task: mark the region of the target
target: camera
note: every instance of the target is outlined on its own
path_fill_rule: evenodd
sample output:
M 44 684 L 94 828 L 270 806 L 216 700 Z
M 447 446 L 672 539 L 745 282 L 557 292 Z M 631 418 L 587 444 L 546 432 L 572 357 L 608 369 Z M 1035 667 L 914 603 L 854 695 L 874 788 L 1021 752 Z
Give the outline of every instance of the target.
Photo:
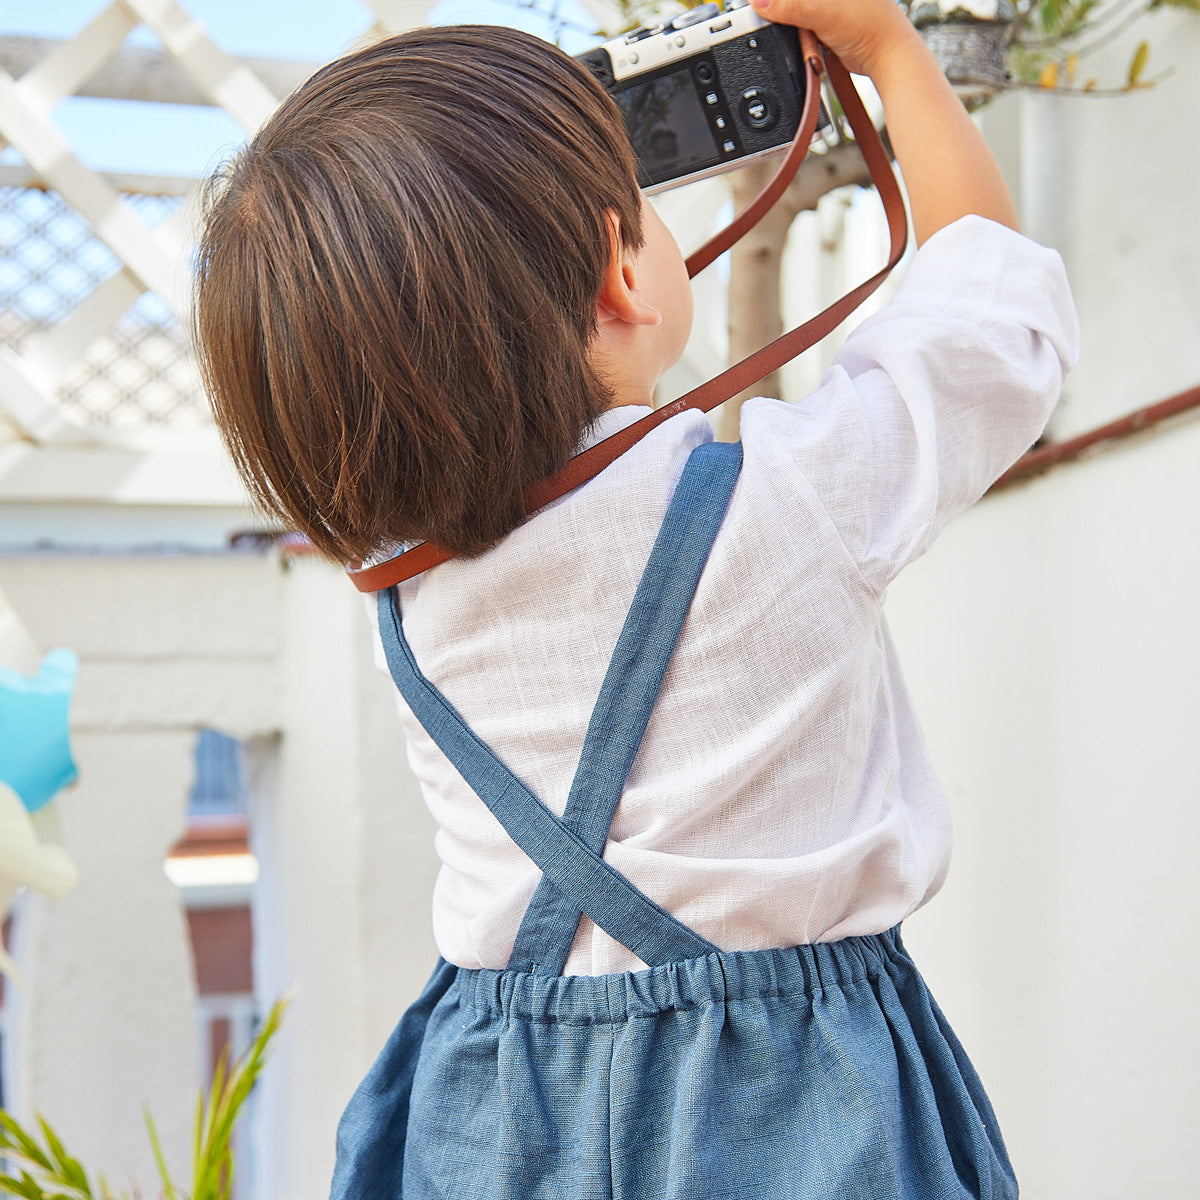
M 577 56 L 611 95 L 623 115 L 639 168 L 639 185 L 648 194 L 720 173 L 787 148 L 798 131 L 804 99 L 804 76 L 796 29 L 767 21 L 749 7 L 748 0 L 732 0 L 723 8 L 708 2 L 658 24 L 634 30 Z

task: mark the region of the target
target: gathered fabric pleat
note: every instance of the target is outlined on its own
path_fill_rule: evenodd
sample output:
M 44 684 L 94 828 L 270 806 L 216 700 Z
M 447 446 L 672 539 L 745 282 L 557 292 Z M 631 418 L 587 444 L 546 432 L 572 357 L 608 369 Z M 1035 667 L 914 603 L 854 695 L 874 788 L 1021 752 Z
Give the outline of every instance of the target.
M 391 1200 L 723 1200 L 750 1196 L 786 1200 L 1011 1200 L 1018 1191 L 991 1106 L 969 1061 L 903 947 L 898 929 L 883 934 L 786 949 L 712 954 L 624 975 L 558 978 L 512 971 L 467 970 L 440 963 L 423 997 L 399 1026 L 342 1119 L 334 1197 Z

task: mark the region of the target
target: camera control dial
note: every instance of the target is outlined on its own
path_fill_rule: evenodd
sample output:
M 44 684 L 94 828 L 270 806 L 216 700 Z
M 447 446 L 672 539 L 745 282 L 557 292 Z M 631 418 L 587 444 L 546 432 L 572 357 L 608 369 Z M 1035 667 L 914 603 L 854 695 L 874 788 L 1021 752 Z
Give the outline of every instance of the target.
M 777 122 L 779 114 L 779 107 L 771 93 L 762 88 L 750 87 L 743 92 L 740 107 L 741 114 L 748 124 L 757 129 L 768 129 Z

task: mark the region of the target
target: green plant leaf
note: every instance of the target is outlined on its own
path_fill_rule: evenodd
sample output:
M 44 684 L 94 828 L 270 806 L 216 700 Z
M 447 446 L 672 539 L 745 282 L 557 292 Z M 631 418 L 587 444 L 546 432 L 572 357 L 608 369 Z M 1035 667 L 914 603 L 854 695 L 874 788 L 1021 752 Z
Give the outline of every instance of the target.
M 202 1159 L 203 1136 L 205 1109 L 205 1095 L 202 1090 L 197 1097 L 196 1115 L 193 1142 L 193 1155 L 194 1173 Z
M 58 1176 L 73 1188 L 86 1195 L 91 1195 L 90 1183 L 80 1163 L 67 1153 L 60 1139 L 44 1117 L 38 1114 L 37 1118 L 47 1146 L 56 1165 Z
M 24 1197 L 28 1200 L 42 1200 L 43 1194 L 31 1177 L 23 1173 L 21 1180 L 7 1175 L 0 1175 L 0 1194 Z
M 202 1096 L 198 1107 L 192 1200 L 229 1200 L 233 1174 L 232 1140 L 236 1122 L 265 1065 L 269 1045 L 280 1027 L 288 1001 L 283 999 L 274 1005 L 246 1052 L 231 1065 L 227 1054 L 221 1054 L 207 1099 Z
M 1063 12 L 1061 22 L 1055 35 L 1064 40 L 1078 37 L 1088 26 L 1094 11 L 1099 6 L 1099 0 L 1079 0 L 1078 3 L 1067 5 Z
M 1041 0 L 1036 6 L 1041 25 L 1047 32 L 1056 32 L 1062 23 L 1064 14 L 1064 0 Z
M 53 1167 L 49 1159 L 33 1139 L 9 1113 L 0 1108 L 0 1127 L 7 1136 L 0 1140 L 0 1147 L 14 1152 L 45 1171 L 52 1171 Z
M 154 1121 L 148 1105 L 144 1109 L 144 1119 L 156 1165 L 163 1187 L 166 1200 L 177 1200 L 179 1194 L 171 1178 Z
M 148 1107 L 143 1115 L 162 1186 L 162 1200 L 230 1200 L 235 1162 L 232 1143 L 236 1122 L 265 1066 L 269 1045 L 279 1029 L 288 1001 L 276 1002 L 245 1054 L 232 1064 L 227 1053 L 219 1060 L 209 1094 L 198 1097 L 194 1135 L 194 1187 L 190 1198 L 171 1178 L 154 1121 Z M 0 1175 L 0 1194 L 27 1200 L 96 1200 L 81 1162 L 72 1157 L 51 1125 L 40 1114 L 37 1118 L 45 1147 L 10 1114 L 0 1108 L 0 1153 L 16 1173 Z M 127 1194 L 114 1192 L 103 1175 L 97 1175 L 100 1200 L 128 1200 Z
M 21 1177 L 21 1181 L 25 1188 L 25 1194 L 31 1196 L 44 1197 L 44 1192 L 39 1185 L 28 1172 L 22 1170 Z
M 1127 84 L 1131 88 L 1137 87 L 1148 61 L 1149 55 L 1149 43 L 1144 40 L 1139 43 L 1135 51 L 1128 70 Z

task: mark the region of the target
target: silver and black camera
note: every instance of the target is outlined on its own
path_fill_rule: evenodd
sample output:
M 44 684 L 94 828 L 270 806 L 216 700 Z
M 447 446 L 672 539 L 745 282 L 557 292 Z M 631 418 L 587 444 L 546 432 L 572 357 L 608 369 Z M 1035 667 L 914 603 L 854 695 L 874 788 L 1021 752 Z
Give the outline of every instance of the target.
M 766 21 L 743 0 L 731 0 L 723 9 L 709 2 L 658 24 L 636 30 L 576 56 L 589 68 L 621 109 L 639 166 L 639 184 L 649 194 L 721 172 L 784 149 L 792 140 L 799 126 L 804 99 L 804 77 L 796 29 Z

